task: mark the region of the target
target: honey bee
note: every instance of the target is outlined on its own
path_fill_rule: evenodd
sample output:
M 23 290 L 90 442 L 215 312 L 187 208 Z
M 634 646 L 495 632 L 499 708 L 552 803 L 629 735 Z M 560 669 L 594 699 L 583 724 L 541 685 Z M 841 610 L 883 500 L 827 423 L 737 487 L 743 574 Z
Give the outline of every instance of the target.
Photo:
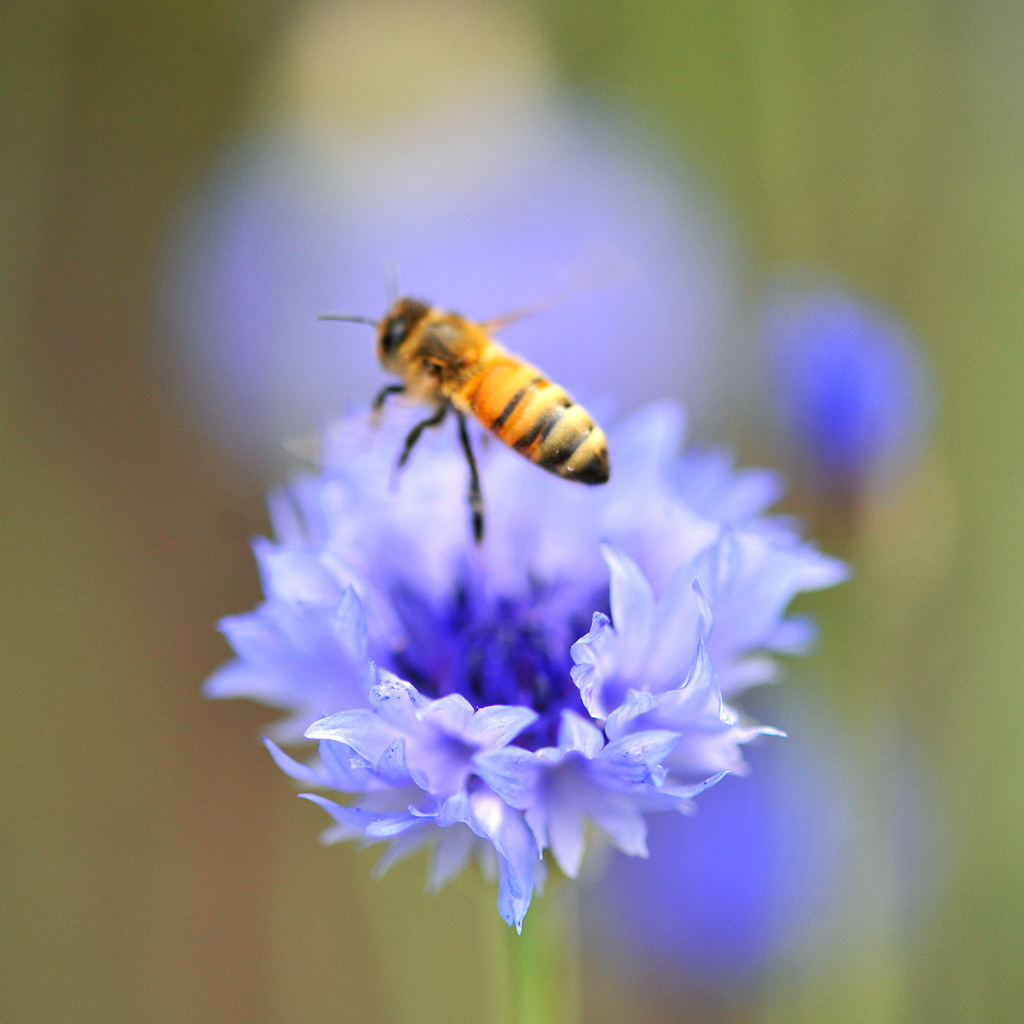
M 478 469 L 466 425 L 466 416 L 472 416 L 502 442 L 537 465 L 565 479 L 588 484 L 602 484 L 609 480 L 610 466 L 605 434 L 561 386 L 551 382 L 538 370 L 497 343 L 490 335 L 532 311 L 526 310 L 481 323 L 413 298 L 398 298 L 380 321 L 356 316 L 326 314 L 319 319 L 361 322 L 377 328 L 377 353 L 385 370 L 401 378 L 402 383 L 385 386 L 372 402 L 375 415 L 381 412 L 389 396 L 403 394 L 434 409 L 431 415 L 412 428 L 405 440 L 397 465 L 404 466 L 425 429 L 441 425 L 451 409 L 456 413 L 461 446 L 468 464 L 470 476 L 468 494 L 476 543 L 481 543 L 484 532 L 484 507 Z

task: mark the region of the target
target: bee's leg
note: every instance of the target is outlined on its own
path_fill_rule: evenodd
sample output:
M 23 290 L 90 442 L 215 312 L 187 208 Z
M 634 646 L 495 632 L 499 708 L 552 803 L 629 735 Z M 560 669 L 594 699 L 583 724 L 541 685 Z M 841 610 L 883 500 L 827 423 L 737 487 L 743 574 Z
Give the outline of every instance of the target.
M 379 419 L 386 401 L 390 395 L 404 393 L 406 389 L 405 385 L 399 384 L 386 385 L 378 394 L 373 401 L 371 408 L 372 414 L 372 422 L 376 425 Z
M 472 514 L 474 539 L 478 545 L 482 542 L 484 531 L 484 506 L 478 469 L 466 426 L 465 416 L 459 411 L 458 416 L 460 441 L 469 466 L 470 474 L 470 481 L 468 495 L 468 501 Z
M 426 428 L 439 425 L 445 418 L 449 407 L 446 402 L 440 406 L 435 414 L 413 427 L 406 437 L 402 452 L 397 464 L 399 468 L 403 467 L 407 461 L 413 448 Z

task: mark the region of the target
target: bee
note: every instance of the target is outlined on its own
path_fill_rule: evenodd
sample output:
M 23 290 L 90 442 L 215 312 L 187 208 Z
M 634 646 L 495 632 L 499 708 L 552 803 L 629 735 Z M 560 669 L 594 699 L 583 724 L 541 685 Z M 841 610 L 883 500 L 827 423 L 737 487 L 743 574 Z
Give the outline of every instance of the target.
M 481 544 L 484 533 L 484 506 L 479 473 L 465 421 L 470 415 L 502 442 L 542 468 L 565 479 L 593 485 L 607 482 L 611 471 L 605 434 L 583 407 L 573 401 L 564 388 L 548 380 L 541 372 L 501 346 L 491 335 L 533 311 L 523 310 L 481 324 L 414 298 L 404 297 L 395 300 L 381 321 L 363 317 L 326 314 L 318 319 L 366 323 L 377 329 L 377 353 L 383 368 L 403 381 L 383 388 L 373 402 L 374 415 L 380 415 L 388 398 L 400 394 L 434 408 L 432 414 L 412 428 L 405 440 L 397 465 L 403 467 L 425 429 L 440 426 L 451 409 L 457 417 L 460 443 L 469 467 L 468 502 L 471 510 L 475 542 Z

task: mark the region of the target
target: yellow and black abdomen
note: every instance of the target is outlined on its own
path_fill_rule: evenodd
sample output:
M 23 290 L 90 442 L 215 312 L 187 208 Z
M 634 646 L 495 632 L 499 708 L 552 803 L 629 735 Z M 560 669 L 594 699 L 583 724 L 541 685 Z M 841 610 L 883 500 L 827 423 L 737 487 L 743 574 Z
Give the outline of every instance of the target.
M 471 414 L 504 443 L 543 468 L 564 478 L 590 484 L 606 483 L 609 477 L 609 462 L 606 437 L 584 408 L 573 401 L 563 388 L 547 380 L 537 369 L 514 357 L 492 342 L 491 351 L 481 360 L 479 371 L 452 395 L 453 405 Z

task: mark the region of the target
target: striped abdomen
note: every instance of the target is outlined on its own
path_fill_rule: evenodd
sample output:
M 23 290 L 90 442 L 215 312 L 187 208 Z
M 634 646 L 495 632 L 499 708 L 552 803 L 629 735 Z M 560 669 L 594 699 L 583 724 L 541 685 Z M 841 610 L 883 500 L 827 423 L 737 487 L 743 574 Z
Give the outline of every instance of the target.
M 590 484 L 599 484 L 608 481 L 610 471 L 606 437 L 584 408 L 573 401 L 563 388 L 548 381 L 533 367 L 517 359 L 492 343 L 492 354 L 482 360 L 482 368 L 453 395 L 451 399 L 455 407 L 472 414 L 504 443 L 540 466 L 564 478 Z

